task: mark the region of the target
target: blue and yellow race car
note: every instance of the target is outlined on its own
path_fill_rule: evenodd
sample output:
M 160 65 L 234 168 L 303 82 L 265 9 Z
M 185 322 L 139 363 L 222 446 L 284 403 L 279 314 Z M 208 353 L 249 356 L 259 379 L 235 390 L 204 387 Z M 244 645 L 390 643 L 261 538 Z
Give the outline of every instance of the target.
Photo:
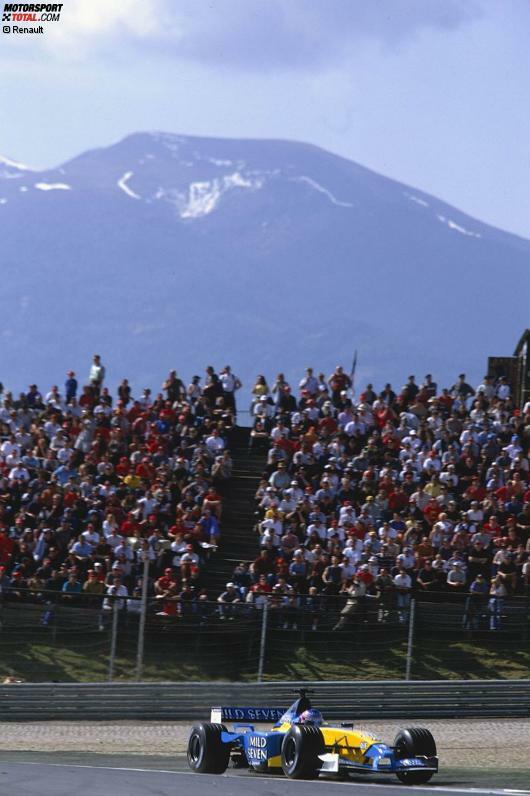
M 400 730 L 391 747 L 369 733 L 354 729 L 353 724 L 342 724 L 338 727 L 326 725 L 320 712 L 312 707 L 306 690 L 302 689 L 298 698 L 286 712 L 272 708 L 212 708 L 211 723 L 202 723 L 193 727 L 189 738 L 187 756 L 190 768 L 197 773 L 223 774 L 231 760 L 235 767 L 248 767 L 259 772 L 282 772 L 292 779 L 312 779 L 321 774 L 346 775 L 360 773 L 377 774 L 395 774 L 403 783 L 413 785 L 426 783 L 438 770 L 438 760 L 435 740 L 428 729 L 416 727 Z M 245 723 L 248 719 L 252 722 L 276 721 L 270 730 L 255 729 L 254 723 Z M 235 719 L 232 730 L 228 730 L 223 721 Z

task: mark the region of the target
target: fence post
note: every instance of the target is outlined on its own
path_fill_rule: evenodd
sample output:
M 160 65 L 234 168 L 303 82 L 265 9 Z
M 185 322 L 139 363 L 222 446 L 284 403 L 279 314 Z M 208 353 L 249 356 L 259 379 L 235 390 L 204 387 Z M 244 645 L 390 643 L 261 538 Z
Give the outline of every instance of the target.
M 415 613 L 416 602 L 413 598 L 410 603 L 409 624 L 407 649 L 406 664 L 406 673 L 405 678 L 408 682 L 411 678 L 411 673 L 413 650 L 414 635 Z
M 112 606 L 112 620 L 111 641 L 111 645 L 109 663 L 109 671 L 108 678 L 109 682 L 113 682 L 114 675 L 118 630 L 119 608 L 119 601 L 114 598 Z
M 268 622 L 268 601 L 265 601 L 262 612 L 261 635 L 257 681 L 258 683 L 262 682 L 263 677 L 266 649 L 267 624 Z
M 147 606 L 148 581 L 149 565 L 149 559 L 147 554 L 144 554 L 143 561 L 144 565 L 143 567 L 142 586 L 141 605 L 138 636 L 137 661 L 136 676 L 136 681 L 141 681 L 143 675 L 145 626 Z

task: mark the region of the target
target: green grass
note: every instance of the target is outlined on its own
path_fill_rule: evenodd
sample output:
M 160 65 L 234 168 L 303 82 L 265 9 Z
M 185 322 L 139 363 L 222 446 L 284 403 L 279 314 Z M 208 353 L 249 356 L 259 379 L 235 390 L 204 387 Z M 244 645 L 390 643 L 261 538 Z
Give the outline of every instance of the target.
M 79 634 L 58 634 L 54 642 L 43 634 L 41 638 L 30 638 L 20 632 L 15 640 L 12 633 L 9 641 L 3 634 L 0 647 L 0 683 L 6 675 L 12 675 L 30 682 L 88 682 L 103 681 L 109 679 L 110 633 L 104 632 L 99 634 L 92 633 L 84 637 Z M 219 643 L 219 638 L 199 642 L 190 635 L 167 634 L 168 638 L 158 637 L 154 640 L 147 636 L 145 644 L 143 679 L 155 681 L 179 680 L 252 679 L 251 674 L 257 671 L 257 657 L 242 654 L 248 645 Z M 117 646 L 113 680 L 135 680 L 137 656 L 136 637 L 123 637 Z
M 522 646 L 515 643 L 484 641 L 478 642 L 463 641 L 444 643 L 433 641 L 428 642 L 424 641 L 416 646 L 412 670 L 414 679 L 524 679 L 530 676 L 530 652 L 528 645 Z
M 406 640 L 402 634 L 374 641 L 367 637 L 356 637 L 349 633 L 309 633 L 302 637 L 299 633 L 277 630 L 269 634 L 264 680 L 295 680 L 404 679 L 406 664 Z M 146 637 L 144 679 L 153 681 L 210 680 L 255 680 L 258 668 L 259 632 L 244 636 L 228 633 L 159 632 Z M 108 632 L 60 633 L 53 637 L 47 632 L 34 630 L 31 634 L 23 631 L 2 633 L 0 639 L 0 682 L 6 675 L 13 675 L 29 682 L 89 682 L 107 680 L 109 671 L 110 636 Z M 495 643 L 490 639 L 482 641 L 429 639 L 415 644 L 412 671 L 413 679 L 495 679 L 528 678 L 530 670 L 530 652 L 528 645 L 500 639 Z M 136 637 L 122 633 L 115 662 L 115 680 L 134 680 L 136 663 Z

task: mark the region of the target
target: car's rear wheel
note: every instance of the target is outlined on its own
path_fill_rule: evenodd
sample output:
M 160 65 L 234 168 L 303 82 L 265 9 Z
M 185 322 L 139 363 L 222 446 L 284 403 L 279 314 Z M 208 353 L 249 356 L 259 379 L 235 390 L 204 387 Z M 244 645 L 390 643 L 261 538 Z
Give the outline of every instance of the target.
M 221 739 L 221 733 L 227 729 L 221 724 L 203 723 L 193 727 L 189 739 L 187 753 L 188 764 L 193 771 L 199 773 L 222 774 L 228 766 L 230 755 L 230 744 L 224 743 Z
M 419 756 L 434 757 L 437 753 L 435 740 L 428 729 L 415 727 L 405 729 L 400 731 L 394 741 L 394 745 L 396 752 L 396 756 L 400 759 L 413 758 Z M 399 780 L 405 784 L 415 785 L 427 783 L 433 775 L 434 771 L 426 771 L 418 770 L 416 771 L 404 771 L 396 772 Z
M 285 775 L 294 779 L 313 779 L 317 776 L 322 764 L 318 756 L 324 753 L 325 747 L 322 733 L 318 727 L 298 725 L 294 725 L 287 732 L 282 743 L 281 758 L 282 768 Z

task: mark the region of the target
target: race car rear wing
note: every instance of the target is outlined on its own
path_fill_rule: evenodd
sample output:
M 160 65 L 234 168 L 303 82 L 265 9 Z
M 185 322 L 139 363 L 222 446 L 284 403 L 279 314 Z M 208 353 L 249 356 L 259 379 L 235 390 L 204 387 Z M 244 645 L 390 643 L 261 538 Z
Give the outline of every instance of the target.
M 262 722 L 278 722 L 285 713 L 285 709 L 281 708 L 259 707 L 213 707 L 211 710 L 211 723 L 221 723 L 224 721 L 239 721 L 243 722 L 247 721 Z

